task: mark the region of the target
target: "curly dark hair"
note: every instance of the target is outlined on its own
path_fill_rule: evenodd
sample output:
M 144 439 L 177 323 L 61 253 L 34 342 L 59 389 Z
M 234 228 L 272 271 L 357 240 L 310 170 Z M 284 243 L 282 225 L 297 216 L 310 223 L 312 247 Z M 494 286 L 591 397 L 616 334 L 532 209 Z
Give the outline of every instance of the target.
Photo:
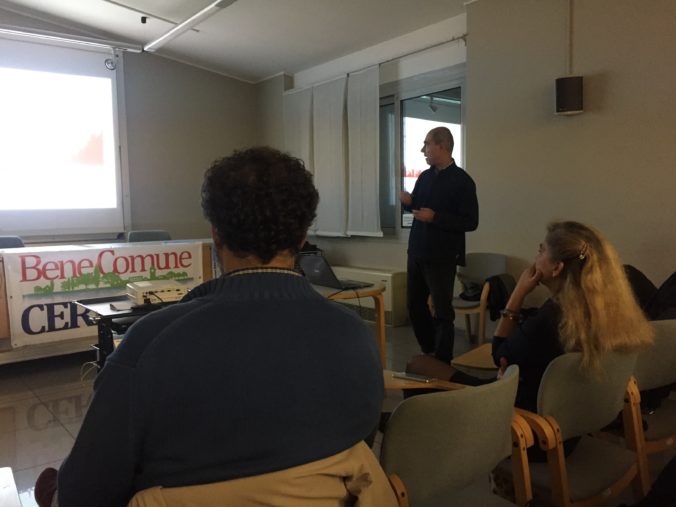
M 269 147 L 255 147 L 240 151 L 235 151 L 231 156 L 216 160 L 206 172 L 202 188 L 202 207 L 204 215 L 215 229 L 219 240 L 237 256 L 255 255 L 264 263 L 268 263 L 281 252 L 286 250 L 293 254 L 297 254 L 308 228 L 315 217 L 319 197 L 310 174 L 301 160 Z

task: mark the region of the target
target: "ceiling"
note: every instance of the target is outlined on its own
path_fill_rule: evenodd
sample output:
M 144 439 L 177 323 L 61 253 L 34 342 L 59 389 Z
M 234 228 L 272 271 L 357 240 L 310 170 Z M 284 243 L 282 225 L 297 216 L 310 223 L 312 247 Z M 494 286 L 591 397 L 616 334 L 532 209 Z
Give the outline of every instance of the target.
M 438 22 L 464 12 L 464 0 L 237 0 L 197 25 L 194 30 L 185 33 L 156 51 L 160 54 L 250 82 L 256 82 L 283 72 L 292 74 Z M 0 7 L 24 15 L 82 30 L 114 40 L 145 44 L 155 39 L 213 2 L 208 0 L 0 0 Z M 148 17 L 146 24 L 140 22 L 143 15 Z

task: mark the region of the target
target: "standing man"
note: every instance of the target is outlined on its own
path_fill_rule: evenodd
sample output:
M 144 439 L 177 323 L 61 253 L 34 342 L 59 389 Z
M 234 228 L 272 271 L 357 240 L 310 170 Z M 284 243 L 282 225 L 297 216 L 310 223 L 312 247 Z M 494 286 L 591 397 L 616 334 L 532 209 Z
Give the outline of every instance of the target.
M 453 358 L 454 332 L 454 313 L 452 305 L 452 296 L 457 264 L 465 265 L 465 232 L 475 230 L 478 225 L 478 205 L 475 183 L 465 171 L 456 165 L 452 155 L 454 142 L 450 129 L 443 127 L 437 127 L 428 132 L 421 150 L 430 168 L 422 172 L 417 181 L 412 194 L 402 190 L 400 198 L 404 209 L 413 213 L 415 219 L 409 236 L 407 270 L 408 274 L 407 301 L 409 314 L 413 329 L 422 351 L 448 363 Z M 433 317 L 427 303 L 430 294 L 435 312 Z

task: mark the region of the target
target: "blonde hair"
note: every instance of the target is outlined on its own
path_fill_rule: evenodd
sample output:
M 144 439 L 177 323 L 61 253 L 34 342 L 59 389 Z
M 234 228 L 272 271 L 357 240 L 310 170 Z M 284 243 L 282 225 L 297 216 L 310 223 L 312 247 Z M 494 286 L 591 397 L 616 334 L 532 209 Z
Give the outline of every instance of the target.
M 580 351 L 582 355 L 582 369 L 598 372 L 600 354 L 609 351 L 633 351 L 650 345 L 653 341 L 653 332 L 637 303 L 615 249 L 598 231 L 581 223 L 570 221 L 549 223 L 545 240 L 552 260 L 563 262 L 564 266 L 560 276 L 563 281 L 553 297 L 561 309 L 562 318 L 559 327 L 559 339 L 565 351 Z

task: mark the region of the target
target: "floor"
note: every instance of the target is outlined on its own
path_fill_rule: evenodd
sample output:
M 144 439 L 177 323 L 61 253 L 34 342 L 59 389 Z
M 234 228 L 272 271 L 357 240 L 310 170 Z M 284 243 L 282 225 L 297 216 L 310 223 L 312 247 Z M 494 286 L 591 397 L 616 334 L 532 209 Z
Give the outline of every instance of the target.
M 94 373 L 92 363 L 92 353 L 82 353 L 0 366 L 0 467 L 12 467 L 23 507 L 36 507 L 33 492 L 34 481 L 45 467 L 58 467 L 71 448 L 84 417 L 89 402 Z M 395 370 L 403 370 L 409 358 L 418 353 L 418 348 L 410 327 L 387 328 L 387 348 L 388 368 Z M 472 348 L 463 330 L 456 329 L 455 356 Z M 384 404 L 384 410 L 390 411 L 402 400 L 400 392 L 389 392 Z M 471 487 L 485 491 L 489 484 L 483 479 Z M 664 458 L 653 464 L 655 477 L 666 460 Z M 623 502 L 631 503 L 630 496 L 610 505 L 619 505 Z M 378 451 L 379 438 L 374 449 Z M 493 329 L 488 327 L 489 336 Z

